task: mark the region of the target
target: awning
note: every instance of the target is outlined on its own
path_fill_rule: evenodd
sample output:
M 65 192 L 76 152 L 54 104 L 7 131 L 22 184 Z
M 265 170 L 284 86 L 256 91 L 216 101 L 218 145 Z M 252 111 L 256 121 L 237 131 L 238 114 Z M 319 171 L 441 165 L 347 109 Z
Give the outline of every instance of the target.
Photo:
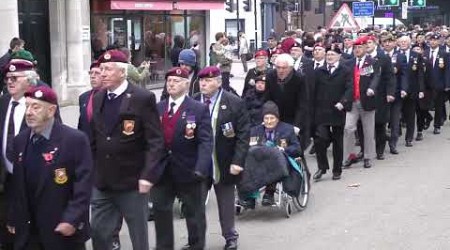
M 183 0 L 175 2 L 171 1 L 130 1 L 122 0 L 120 1 L 112 0 L 110 6 L 112 10 L 164 10 L 168 11 L 173 10 L 201 10 L 220 9 L 224 9 L 224 1 L 183 1 Z

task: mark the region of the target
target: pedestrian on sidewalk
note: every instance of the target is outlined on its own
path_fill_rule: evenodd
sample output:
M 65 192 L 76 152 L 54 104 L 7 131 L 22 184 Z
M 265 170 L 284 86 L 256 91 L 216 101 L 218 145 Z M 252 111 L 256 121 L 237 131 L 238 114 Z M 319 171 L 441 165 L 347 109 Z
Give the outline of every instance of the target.
M 240 32 L 239 35 L 239 46 L 240 44 L 239 51 L 239 56 L 243 65 L 244 71 L 246 74 L 248 70 L 247 61 L 247 54 L 249 53 L 249 49 L 248 42 L 246 36 L 244 32 Z

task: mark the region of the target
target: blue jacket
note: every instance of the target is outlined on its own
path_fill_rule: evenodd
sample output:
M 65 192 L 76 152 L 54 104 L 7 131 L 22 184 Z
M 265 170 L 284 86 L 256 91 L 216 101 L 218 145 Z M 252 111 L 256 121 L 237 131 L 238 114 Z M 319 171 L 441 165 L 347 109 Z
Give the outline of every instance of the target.
M 53 158 L 42 172 L 42 176 L 36 176 L 38 183 L 36 191 L 32 193 L 28 193 L 25 181 L 25 166 L 23 161 L 27 154 L 26 150 L 30 139 L 31 130 L 28 128 L 17 135 L 14 141 L 14 166 L 12 190 L 9 202 L 10 208 L 8 218 L 8 224 L 15 226 L 16 231 L 15 240 L 15 249 L 25 249 L 30 236 L 30 222 L 34 213 L 34 222 L 40 233 L 40 239 L 45 249 L 73 249 L 75 243 L 82 243 L 89 239 L 89 209 L 92 186 L 91 170 L 93 165 L 91 151 L 87 137 L 81 132 L 55 121 L 47 147 L 44 152 L 54 151 Z M 54 229 L 61 222 L 69 223 L 77 229 L 73 236 L 67 237 L 55 233 Z M 30 211 L 28 197 L 35 195 L 36 207 L 34 211 Z
M 297 157 L 301 156 L 301 148 L 300 143 L 292 125 L 285 123 L 280 121 L 274 130 L 274 141 L 276 145 L 283 148 L 287 155 L 293 158 L 297 158 Z M 250 134 L 250 146 L 260 145 L 264 145 L 266 142 L 266 133 L 264 125 L 259 125 L 252 128 Z
M 79 96 L 79 110 L 80 114 L 78 124 L 78 129 L 86 133 L 86 134 L 89 138 L 90 139 L 92 135 L 91 129 L 92 130 L 90 122 L 88 121 L 87 114 L 87 107 L 90 95 L 91 95 L 92 91 L 93 90 L 90 90 L 83 93 Z
M 211 168 L 213 140 L 210 115 L 209 110 L 205 105 L 186 96 L 179 108 L 180 116 L 177 122 L 171 147 L 165 149 L 164 159 L 157 168 L 156 176 L 158 176 L 158 180 L 163 176 L 166 178 L 171 178 L 174 182 L 184 183 L 197 181 L 199 177 L 209 177 L 212 171 Z M 168 98 L 157 104 L 157 106 L 161 118 L 168 108 Z M 188 135 L 190 128 L 195 124 L 193 131 L 193 135 Z
M 434 66 L 431 60 L 430 55 L 431 48 L 424 52 L 424 59 L 426 66 L 427 71 L 425 72 L 425 76 L 426 82 L 431 82 L 431 87 L 435 90 L 442 90 L 450 88 L 450 64 L 449 55 L 445 52 L 445 48 L 439 46 L 438 54 L 435 59 Z

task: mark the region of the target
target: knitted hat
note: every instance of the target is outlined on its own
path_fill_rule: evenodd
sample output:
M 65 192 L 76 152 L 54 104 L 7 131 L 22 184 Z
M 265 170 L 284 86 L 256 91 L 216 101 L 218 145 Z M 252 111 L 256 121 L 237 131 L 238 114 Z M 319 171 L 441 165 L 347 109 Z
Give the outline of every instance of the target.
M 193 67 L 196 65 L 196 56 L 195 52 L 191 49 L 184 49 L 180 52 L 178 60 L 179 65 L 180 64 L 184 64 Z
M 272 101 L 268 101 L 263 105 L 262 109 L 262 113 L 263 117 L 268 114 L 271 114 L 279 118 L 279 110 L 277 105 Z

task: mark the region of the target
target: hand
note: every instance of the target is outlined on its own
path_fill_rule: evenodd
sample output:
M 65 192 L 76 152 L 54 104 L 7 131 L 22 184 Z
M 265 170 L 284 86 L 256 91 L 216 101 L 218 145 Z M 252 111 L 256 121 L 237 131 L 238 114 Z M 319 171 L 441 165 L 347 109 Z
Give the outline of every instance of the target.
M 419 99 L 423 99 L 424 97 L 424 93 L 423 92 L 419 92 Z
M 15 234 L 15 227 L 13 227 L 8 225 L 6 226 L 9 233 L 11 234 Z
M 152 183 L 146 180 L 140 179 L 139 182 L 139 193 L 144 194 L 145 194 L 149 192 L 153 185 Z
M 386 95 L 388 96 L 386 98 L 388 103 L 390 103 L 394 101 L 395 99 L 395 97 L 390 95 Z
M 76 228 L 70 224 L 65 222 L 63 222 L 58 224 L 54 231 L 57 233 L 59 233 L 64 236 L 69 237 L 67 236 L 71 236 L 76 232 Z
M 243 172 L 243 168 L 237 165 L 233 164 L 231 164 L 230 167 L 230 174 L 234 175 L 238 175 L 242 170 Z
M 366 92 L 366 95 L 369 96 L 374 96 L 375 95 L 374 91 L 370 88 L 368 88 Z
M 401 94 L 401 98 L 405 98 L 407 95 L 406 91 L 403 91 L 403 90 L 399 93 Z
M 339 101 L 338 103 L 336 103 L 335 107 L 340 111 L 341 111 L 345 108 L 344 107 Z

